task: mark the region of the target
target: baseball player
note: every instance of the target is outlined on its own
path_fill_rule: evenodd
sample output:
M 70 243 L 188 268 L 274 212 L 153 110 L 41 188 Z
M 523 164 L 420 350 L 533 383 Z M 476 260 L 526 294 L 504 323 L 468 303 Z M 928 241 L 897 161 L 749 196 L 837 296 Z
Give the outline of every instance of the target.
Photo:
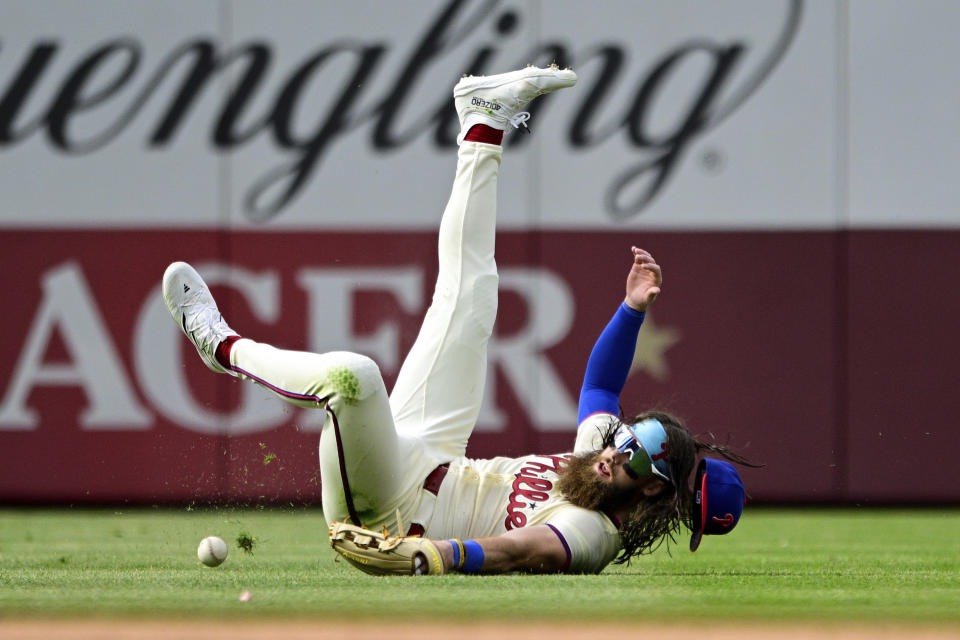
M 661 290 L 661 268 L 647 251 L 632 247 L 625 297 L 591 353 L 580 398 L 579 425 L 573 452 L 486 460 L 465 458 L 467 443 L 479 413 L 485 377 L 487 345 L 496 317 L 498 278 L 494 257 L 497 181 L 505 129 L 524 126 L 530 114 L 522 109 L 534 98 L 576 84 L 575 72 L 552 65 L 485 77 L 463 77 L 453 90 L 461 127 L 456 175 L 439 228 L 439 274 L 420 332 L 389 395 L 375 361 L 352 352 L 312 353 L 284 350 L 238 335 L 223 319 L 201 275 L 184 262 L 171 263 L 163 277 L 163 297 L 171 314 L 211 370 L 260 384 L 296 406 L 326 411 L 319 447 L 323 509 L 334 548 L 351 563 L 369 573 L 495 573 L 520 570 L 540 572 L 599 572 L 613 560 L 621 562 L 654 549 L 683 524 L 692 530 L 691 549 L 695 549 L 703 533 L 725 533 L 735 526 L 743 506 L 743 487 L 733 467 L 723 460 L 701 460 L 692 490 L 690 486 L 698 453 L 710 450 L 737 462 L 743 461 L 724 449 L 696 441 L 675 417 L 654 412 L 626 420 L 619 417 L 618 398 L 628 373 L 643 316 Z

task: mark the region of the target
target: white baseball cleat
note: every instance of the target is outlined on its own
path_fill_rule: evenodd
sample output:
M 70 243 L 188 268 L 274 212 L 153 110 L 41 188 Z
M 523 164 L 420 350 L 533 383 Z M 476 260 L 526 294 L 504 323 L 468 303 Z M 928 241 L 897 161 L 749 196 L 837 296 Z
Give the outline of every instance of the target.
M 577 75 L 570 69 L 560 69 L 556 64 L 545 68 L 530 66 L 520 70 L 492 76 L 464 76 L 454 88 L 455 105 L 461 125 L 458 144 L 462 143 L 464 136 L 474 124 L 483 124 L 499 130 L 506 130 L 508 125 L 518 128 L 525 125 L 530 116 L 529 112 L 521 111 L 530 101 L 539 96 L 556 90 L 573 86 L 577 81 Z
M 171 315 L 197 350 L 207 367 L 216 372 L 237 376 L 237 374 L 223 367 L 215 358 L 215 352 L 218 345 L 228 337 L 239 335 L 225 323 L 209 289 L 197 271 L 185 262 L 174 262 L 168 266 L 163 276 L 162 287 L 163 298 Z

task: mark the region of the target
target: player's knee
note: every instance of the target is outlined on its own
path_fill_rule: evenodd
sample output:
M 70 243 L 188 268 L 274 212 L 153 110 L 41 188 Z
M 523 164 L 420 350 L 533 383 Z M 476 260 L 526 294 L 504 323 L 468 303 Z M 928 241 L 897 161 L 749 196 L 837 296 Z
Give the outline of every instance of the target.
M 332 392 L 348 404 L 354 404 L 368 397 L 383 388 L 384 384 L 379 367 L 374 360 L 364 355 L 350 352 L 341 352 L 336 354 L 336 359 L 327 371 L 327 384 Z

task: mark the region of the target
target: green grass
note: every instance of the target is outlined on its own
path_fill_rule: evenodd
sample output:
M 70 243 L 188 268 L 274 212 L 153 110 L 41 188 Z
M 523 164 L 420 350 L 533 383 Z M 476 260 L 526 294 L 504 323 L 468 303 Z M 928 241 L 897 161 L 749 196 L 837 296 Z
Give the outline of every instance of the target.
M 960 628 L 960 510 L 916 510 L 750 509 L 732 536 L 706 539 L 696 555 L 680 545 L 624 566 L 611 566 L 600 576 L 467 576 L 372 578 L 335 559 L 326 541 L 326 527 L 319 509 L 22 509 L 0 508 L 0 617 L 122 616 L 127 617 L 246 617 L 369 619 L 501 619 L 512 614 L 526 621 L 603 619 L 611 623 L 641 616 L 660 621 L 701 619 L 879 622 L 923 622 Z M 229 542 L 230 556 L 224 565 L 210 569 L 197 562 L 196 546 L 205 535 L 219 535 Z M 249 534 L 256 542 L 251 555 L 236 547 L 239 534 Z M 237 598 L 246 589 L 253 595 L 246 604 Z

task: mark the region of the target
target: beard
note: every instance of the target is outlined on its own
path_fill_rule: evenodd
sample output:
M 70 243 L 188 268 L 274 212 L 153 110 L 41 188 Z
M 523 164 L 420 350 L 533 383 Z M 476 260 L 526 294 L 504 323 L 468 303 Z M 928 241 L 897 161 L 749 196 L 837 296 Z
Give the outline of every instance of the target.
M 596 453 L 588 453 L 572 457 L 559 475 L 558 487 L 561 492 L 572 504 L 587 509 L 601 511 L 610 509 L 622 503 L 626 496 L 626 492 L 605 481 L 595 473 L 593 466 L 600 455 Z

